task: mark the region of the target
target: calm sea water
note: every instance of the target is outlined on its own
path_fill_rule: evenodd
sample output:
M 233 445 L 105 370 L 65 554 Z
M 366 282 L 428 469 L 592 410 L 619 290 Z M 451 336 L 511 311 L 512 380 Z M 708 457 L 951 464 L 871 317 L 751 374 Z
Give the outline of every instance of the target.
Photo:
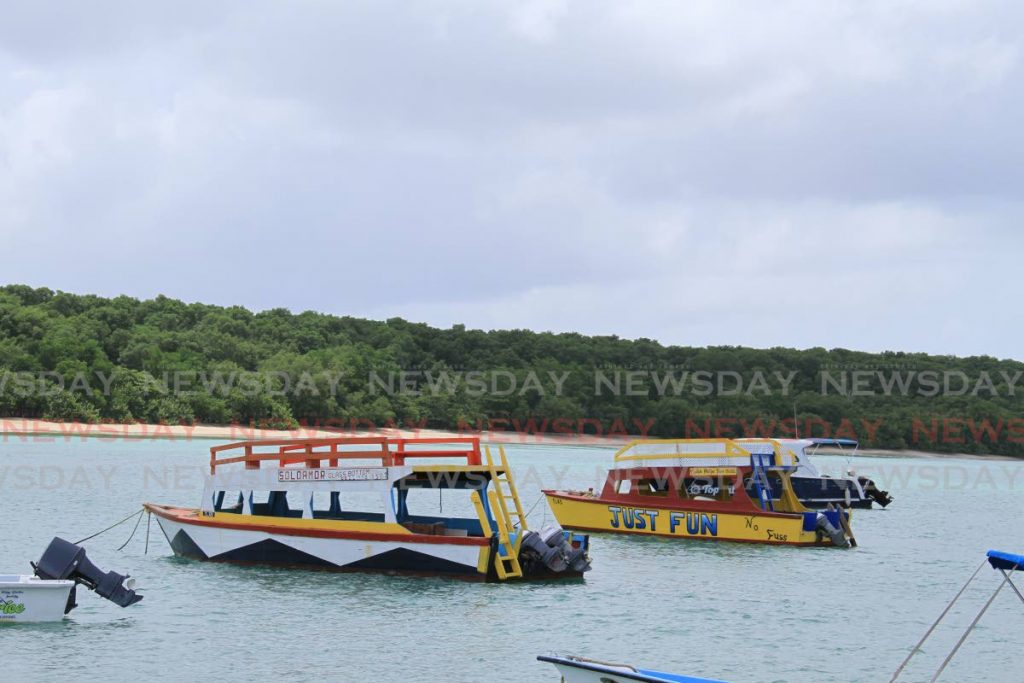
M 124 552 L 115 551 L 132 531 L 126 524 L 86 544 L 91 558 L 102 568 L 132 573 L 146 589 L 144 602 L 124 610 L 82 590 L 78 608 L 63 624 L 0 627 L 0 681 L 157 679 L 179 681 L 557 681 L 553 668 L 535 661 L 536 654 L 559 651 L 743 683 L 884 681 L 992 547 L 1024 552 L 1024 466 L 1009 461 L 818 458 L 821 467 L 838 473 L 849 466 L 880 479 L 897 497 L 890 509 L 855 512 L 854 529 L 861 546 L 855 550 L 799 549 L 602 536 L 592 537 L 593 570 L 584 581 L 518 585 L 485 585 L 447 580 L 236 567 L 174 559 L 154 520 L 148 554 L 144 554 L 145 520 Z M 26 571 L 55 534 L 75 541 L 123 517 L 145 501 L 197 505 L 209 442 L 8 439 L 0 444 L 0 573 Z M 1002 593 L 942 680 L 952 681 L 1020 681 L 1019 655 L 1024 647 L 1024 606 L 1008 589 Z M 541 486 L 595 486 L 612 453 L 600 449 L 518 446 L 507 449 L 527 508 L 537 502 Z M 902 681 L 926 681 L 998 581 L 987 568 Z M 534 527 L 552 518 L 541 500 L 528 517 Z M 460 501 L 444 498 L 446 514 L 458 509 Z

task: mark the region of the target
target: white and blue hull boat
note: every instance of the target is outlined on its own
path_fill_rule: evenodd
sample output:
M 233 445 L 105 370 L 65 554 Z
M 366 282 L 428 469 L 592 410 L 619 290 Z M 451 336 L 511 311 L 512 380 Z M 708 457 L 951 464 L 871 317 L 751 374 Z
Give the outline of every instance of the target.
M 662 672 L 638 668 L 629 665 L 603 662 L 576 656 L 540 655 L 537 660 L 553 664 L 562 676 L 562 683 L 725 683 L 716 680 Z
M 831 476 L 820 472 L 810 458 L 823 448 L 836 450 L 850 457 L 855 456 L 859 445 L 857 441 L 850 439 L 824 438 L 803 439 L 776 439 L 778 443 L 790 452 L 795 468 L 789 477 L 794 493 L 804 506 L 813 509 L 821 509 L 831 507 L 870 509 L 876 504 L 884 508 L 892 502 L 893 498 L 889 493 L 878 488 L 875 482 L 868 477 L 855 475 L 850 469 L 845 476 Z M 740 443 L 757 439 L 737 439 Z

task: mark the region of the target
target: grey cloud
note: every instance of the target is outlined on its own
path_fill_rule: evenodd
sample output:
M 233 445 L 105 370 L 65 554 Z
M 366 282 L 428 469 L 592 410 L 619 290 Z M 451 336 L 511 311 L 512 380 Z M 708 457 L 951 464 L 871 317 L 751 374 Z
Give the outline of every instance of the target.
M 497 326 L 508 325 L 654 336 L 668 342 L 859 346 L 1016 354 L 996 291 L 1011 299 L 1023 289 L 1009 263 L 1020 253 L 1022 73 L 1021 10 L 1013 3 L 912 3 L 534 2 L 93 4 L 89 6 L 37 3 L 10 8 L 0 29 L 0 237 L 23 257 L 2 266 L 1 279 L 82 291 L 178 296 L 186 299 Z M 792 323 L 798 313 L 820 321 L 805 328 Z

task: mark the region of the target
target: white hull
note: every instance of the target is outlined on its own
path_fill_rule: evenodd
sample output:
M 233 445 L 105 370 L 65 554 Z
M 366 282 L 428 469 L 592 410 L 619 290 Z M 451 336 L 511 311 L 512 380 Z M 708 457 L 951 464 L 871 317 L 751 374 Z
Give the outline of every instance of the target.
M 610 671 L 603 671 L 603 672 L 581 669 L 577 667 L 560 664 L 554 664 L 562 678 L 562 683 L 632 683 L 636 679 L 616 678 L 614 673 Z M 623 674 L 629 672 L 629 669 L 622 669 Z
M 339 569 L 395 571 L 429 571 L 433 568 L 439 573 L 476 575 L 482 552 L 489 552 L 489 546 L 436 543 L 398 542 L 344 538 L 330 538 L 239 529 L 184 523 L 156 515 L 160 528 L 177 555 L 200 559 L 290 565 L 308 565 Z M 408 566 L 403 566 L 403 557 L 415 552 L 417 559 Z
M 627 665 L 603 662 L 574 656 L 542 655 L 537 659 L 554 665 L 562 677 L 562 683 L 724 683 L 714 680 L 640 669 Z
M 74 585 L 74 581 L 56 580 L 43 580 L 34 576 L 12 575 L 0 575 L 0 624 L 10 622 L 52 622 L 61 621 L 64 617 L 69 594 Z

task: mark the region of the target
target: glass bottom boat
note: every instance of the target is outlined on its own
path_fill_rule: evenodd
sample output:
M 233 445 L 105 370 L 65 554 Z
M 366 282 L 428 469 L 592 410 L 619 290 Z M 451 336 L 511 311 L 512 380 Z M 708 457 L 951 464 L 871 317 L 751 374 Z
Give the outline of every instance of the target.
M 529 530 L 503 449 L 499 447 L 497 459 L 474 438 L 390 439 L 382 437 L 301 440 L 249 441 L 211 447 L 210 472 L 199 509 L 146 503 L 176 555 L 199 560 L 306 567 L 319 569 L 442 575 L 485 581 L 579 577 L 589 569 L 589 537 L 552 526 L 539 531 Z M 468 493 L 446 503 L 464 515 L 427 514 L 444 504 L 443 491 Z
M 601 491 L 544 490 L 558 524 L 570 529 L 683 538 L 807 546 L 812 545 L 846 547 L 856 544 L 850 527 L 850 511 L 836 508 L 813 512 L 803 505 L 794 492 L 790 477 L 796 466 L 792 452 L 773 440 L 748 440 L 741 443 L 730 439 L 635 440 L 619 450 Z

